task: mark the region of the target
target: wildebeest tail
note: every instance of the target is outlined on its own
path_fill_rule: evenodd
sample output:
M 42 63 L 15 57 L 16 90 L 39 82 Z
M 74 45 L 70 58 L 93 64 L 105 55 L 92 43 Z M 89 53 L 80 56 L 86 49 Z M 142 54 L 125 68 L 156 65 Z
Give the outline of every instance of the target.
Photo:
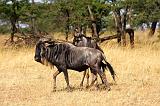
M 102 66 L 103 72 L 107 66 L 109 70 L 114 81 L 115 81 L 115 77 L 116 75 L 114 70 L 113 69 L 113 68 L 110 63 L 108 63 L 104 55 L 103 53 L 103 59 L 105 62 L 104 64 L 102 61 Z M 106 63 L 106 64 L 105 65 L 105 63 Z
M 108 66 L 109 72 L 110 72 L 113 79 L 115 82 L 115 74 L 116 76 L 114 69 L 113 71 L 113 67 L 107 62 L 105 65 L 102 61 L 102 68 L 104 72 L 105 70 Z

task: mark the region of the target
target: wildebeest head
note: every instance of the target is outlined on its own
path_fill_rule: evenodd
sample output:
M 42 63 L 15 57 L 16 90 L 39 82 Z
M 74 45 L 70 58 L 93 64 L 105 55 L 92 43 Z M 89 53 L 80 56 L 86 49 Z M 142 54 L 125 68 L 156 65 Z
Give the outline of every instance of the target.
M 81 33 L 77 33 L 74 35 L 73 44 L 77 46 L 77 42 L 78 44 L 81 40 L 82 42 L 82 37 L 84 36 L 86 36 Z
M 37 42 L 36 46 L 34 60 L 35 58 L 35 61 L 39 62 L 43 64 L 44 64 L 45 56 L 47 46 L 48 46 L 52 44 L 53 46 L 54 42 L 51 42 L 50 39 L 41 39 Z

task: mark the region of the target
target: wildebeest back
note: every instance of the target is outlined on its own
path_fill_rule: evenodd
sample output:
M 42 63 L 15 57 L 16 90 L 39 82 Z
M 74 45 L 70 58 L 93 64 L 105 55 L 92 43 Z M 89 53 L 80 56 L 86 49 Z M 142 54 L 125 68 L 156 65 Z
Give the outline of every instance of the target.
M 92 48 L 84 47 L 76 47 L 73 45 L 66 43 L 62 43 L 60 44 L 52 45 L 47 47 L 46 52 L 46 57 L 48 61 L 54 65 L 64 65 L 62 66 L 69 68 L 67 69 L 71 69 L 79 71 L 83 71 L 88 68 L 88 61 L 93 61 L 93 62 L 98 60 L 98 58 L 95 58 L 99 55 L 101 55 L 100 51 L 97 50 Z

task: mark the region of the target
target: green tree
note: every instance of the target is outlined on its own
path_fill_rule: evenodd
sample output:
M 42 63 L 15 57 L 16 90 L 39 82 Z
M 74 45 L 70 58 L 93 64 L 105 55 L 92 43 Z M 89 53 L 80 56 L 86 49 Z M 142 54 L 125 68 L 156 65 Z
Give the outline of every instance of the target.
M 19 26 L 18 21 L 21 20 L 24 16 L 25 14 L 23 13 L 25 13 L 27 9 L 26 9 L 29 2 L 28 0 L 23 0 L 19 1 L 15 0 L 4 0 L 0 1 L 0 8 L 1 6 L 0 10 L 0 14 L 1 18 L 5 19 L 6 21 L 10 21 L 11 25 L 11 42 L 15 41 L 14 40 L 14 36 L 17 31 L 18 33 L 18 24 Z
M 157 23 L 160 19 L 159 16 L 160 18 L 160 1 L 158 0 L 133 0 L 132 6 L 133 10 L 133 14 L 135 14 L 134 17 L 133 23 L 137 26 L 138 25 L 142 25 L 140 24 L 145 23 L 149 24 L 151 22 L 150 32 L 149 32 L 148 36 L 150 37 L 154 35 L 155 30 Z

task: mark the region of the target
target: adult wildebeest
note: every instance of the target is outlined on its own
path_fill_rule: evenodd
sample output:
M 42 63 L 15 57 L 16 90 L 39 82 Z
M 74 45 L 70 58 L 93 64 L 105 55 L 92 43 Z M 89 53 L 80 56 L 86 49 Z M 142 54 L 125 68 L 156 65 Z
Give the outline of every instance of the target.
M 75 70 L 80 72 L 85 70 L 89 68 L 91 69 L 92 77 L 92 81 L 89 87 L 93 86 L 93 85 L 97 78 L 97 73 L 99 74 L 105 85 L 108 89 L 109 90 L 110 90 L 110 86 L 106 78 L 106 76 L 102 69 L 101 70 L 102 64 L 109 64 L 106 60 L 104 54 L 100 51 L 93 48 L 83 47 L 77 47 L 70 43 L 64 42 L 65 43 L 60 43 L 52 41 L 42 40 L 38 40 L 40 41 L 36 44 L 35 57 L 34 56 L 35 61 L 39 62 L 43 64 L 44 64 L 44 60 L 47 61 L 53 65 L 55 65 L 56 66 L 58 70 L 53 74 L 54 84 L 54 90 L 56 87 L 56 76 L 62 72 L 64 73 L 64 76 L 67 84 L 67 88 L 70 89 L 69 81 L 68 77 L 68 73 L 67 69 L 70 69 Z M 102 62 L 104 61 L 105 63 Z
M 87 47 L 94 48 L 99 50 L 103 53 L 104 53 L 102 49 L 100 48 L 95 40 L 91 39 L 91 37 L 86 37 L 84 34 L 77 32 L 74 34 L 73 44 L 76 46 L 81 47 Z M 89 84 L 89 71 L 85 70 L 84 73 L 80 86 L 83 86 L 83 84 L 85 76 L 87 77 L 87 87 Z M 115 81 L 115 73 L 112 68 L 112 66 L 109 66 L 109 63 L 108 65 L 109 69 L 110 72 L 112 76 L 114 81 Z M 105 69 L 105 64 L 102 63 L 102 67 L 104 71 Z M 102 82 L 103 84 L 103 79 Z
M 82 47 L 88 47 L 97 49 L 101 51 L 102 52 L 104 51 L 100 48 L 95 40 L 91 39 L 91 37 L 86 37 L 84 34 L 80 33 L 76 33 L 78 34 L 74 35 L 73 43 L 75 46 Z

